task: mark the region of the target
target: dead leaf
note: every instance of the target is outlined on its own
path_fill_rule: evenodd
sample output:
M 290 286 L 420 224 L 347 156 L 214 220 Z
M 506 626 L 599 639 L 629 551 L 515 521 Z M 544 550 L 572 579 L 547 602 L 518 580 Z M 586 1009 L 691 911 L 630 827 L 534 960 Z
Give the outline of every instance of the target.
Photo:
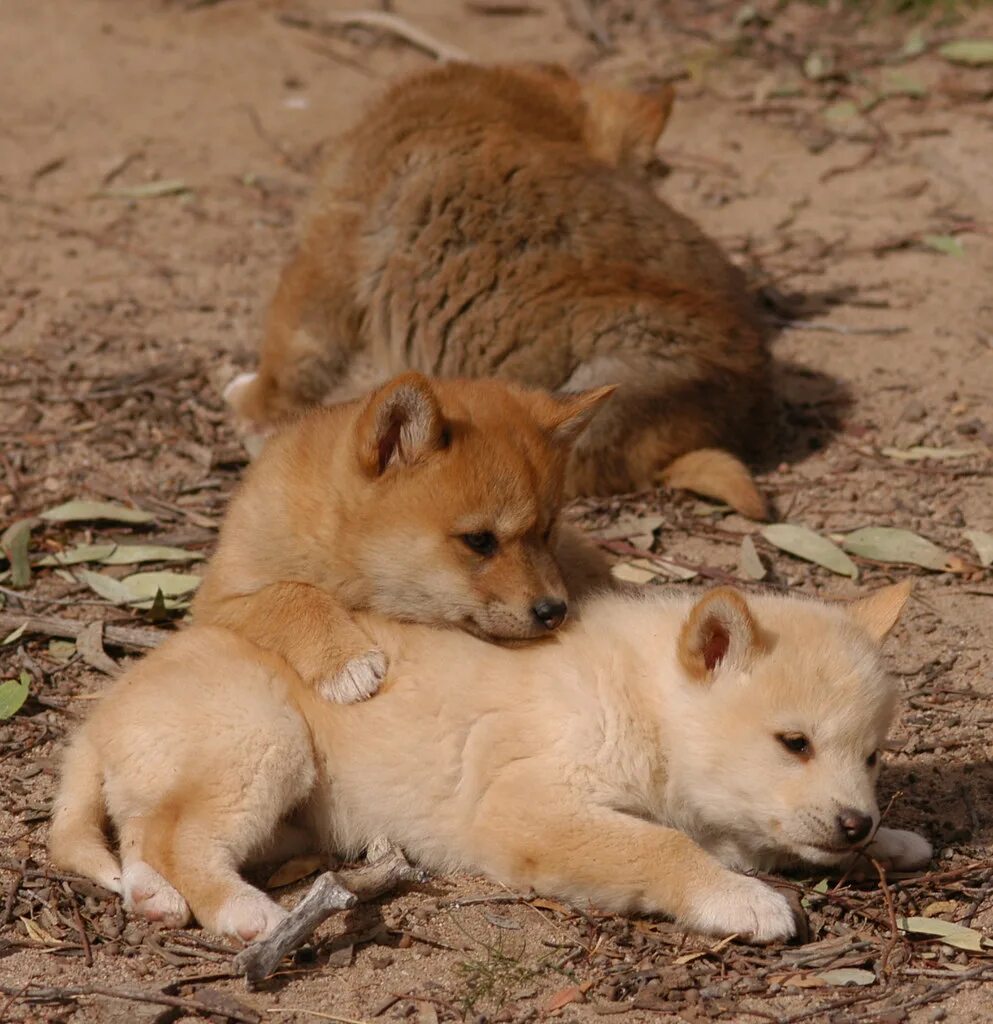
M 977 553 L 980 563 L 983 567 L 987 567 L 993 564 L 993 534 L 988 533 L 976 530 L 969 530 L 964 532 L 963 536 L 970 541 Z
M 936 937 L 945 944 L 972 952 L 985 952 L 987 947 L 993 946 L 993 941 L 987 939 L 977 930 L 941 919 L 918 916 L 906 918 L 902 917 L 897 919 L 898 928 L 906 932 Z
M 0 684 L 0 720 L 10 719 L 23 705 L 26 701 L 30 690 L 31 677 L 26 670 L 22 670 L 18 679 L 5 681 Z
M 35 941 L 41 942 L 47 945 L 61 945 L 61 941 L 55 937 L 31 919 L 26 917 L 20 917 L 19 919 L 23 925 L 29 937 Z
M 24 622 L 21 626 L 17 627 L 1 640 L 0 641 L 0 646 L 6 646 L 15 642 L 25 633 L 28 623 Z
M 626 582 L 637 584 L 644 584 L 656 578 L 657 572 L 644 569 L 630 563 L 619 563 L 612 566 L 611 573 L 616 579 Z
M 613 523 L 596 532 L 599 538 L 605 540 L 616 540 L 650 536 L 665 523 L 662 516 L 628 516 L 618 519 Z
M 965 253 L 964 249 L 961 243 L 955 236 L 949 235 L 943 235 L 927 234 L 922 237 L 922 241 L 924 245 L 932 249 L 941 253 L 959 258 L 963 257 Z
M 933 918 L 945 913 L 953 913 L 957 911 L 959 905 L 954 901 L 944 900 L 929 903 L 921 910 L 921 916 L 925 918 Z
M 538 898 L 529 901 L 531 906 L 541 909 L 549 910 L 560 914 L 564 916 L 574 916 L 575 912 L 568 906 L 555 900 L 547 898 Z
M 59 662 L 67 662 L 76 655 L 76 645 L 73 641 L 58 639 L 54 639 L 49 641 L 47 649 L 50 657 Z
M 97 620 L 86 625 L 76 637 L 76 647 L 83 661 L 97 670 L 113 676 L 119 673 L 119 666 L 106 652 L 103 646 L 103 620 Z
M 738 575 L 744 578 L 758 581 L 766 577 L 767 571 L 755 547 L 754 542 L 751 536 L 746 535 L 743 539 L 740 548 L 738 562 Z
M 805 975 L 797 974 L 788 977 L 781 981 L 782 987 L 803 988 L 815 988 L 826 987 L 828 983 L 816 975 Z
M 930 541 L 908 530 L 888 527 L 866 527 L 844 536 L 842 543 L 845 549 L 855 554 L 878 562 L 911 564 L 935 571 L 952 571 L 949 555 Z
M 15 522 L 5 530 L 0 539 L 0 547 L 10 564 L 10 585 L 15 589 L 24 589 L 31 585 L 31 570 L 28 554 L 31 529 L 37 524 L 38 520 L 34 518 L 26 518 Z
M 93 195 L 97 198 L 111 198 L 132 200 L 163 197 L 187 193 L 191 191 L 190 185 L 179 179 L 165 179 L 136 185 L 112 187 L 101 189 Z
M 266 889 L 274 889 L 289 885 L 308 877 L 323 867 L 323 860 L 319 855 L 311 854 L 292 858 L 279 867 L 269 878 L 266 883 Z
M 697 571 L 672 562 L 667 559 L 654 556 L 651 561 L 636 560 L 631 564 L 637 567 L 653 568 L 669 577 L 683 581 L 694 579 L 699 575 Z
M 938 54 L 950 62 L 970 66 L 981 66 L 993 64 L 993 39 L 973 39 L 952 41 L 945 44 L 938 49 Z
M 858 575 L 858 569 L 848 556 L 833 542 L 805 527 L 791 524 L 770 524 L 762 529 L 762 535 L 771 543 L 782 550 L 799 558 L 816 563 L 838 574 L 856 579 Z
M 131 508 L 107 502 L 74 500 L 41 513 L 41 518 L 51 522 L 96 521 L 105 521 L 140 524 L 154 521 L 153 515 L 141 509 Z
M 874 984 L 877 980 L 875 975 L 872 971 L 854 968 L 838 968 L 820 972 L 813 976 L 828 985 L 839 986 L 866 986 Z
M 77 574 L 80 581 L 85 583 L 92 590 L 100 596 L 116 605 L 125 605 L 130 603 L 135 599 L 132 591 L 120 581 L 108 576 L 88 570 L 78 570 Z
M 560 990 L 548 997 L 542 1005 L 542 1013 L 547 1014 L 553 1013 L 572 1003 L 585 1001 L 585 993 L 595 982 L 589 981 L 579 985 L 569 986 Z
M 204 554 L 174 547 L 159 545 L 141 545 L 104 543 L 102 544 L 84 544 L 69 548 L 40 560 L 40 565 L 70 565 L 88 562 L 110 565 L 130 565 L 148 562 L 186 562 L 204 559 Z
M 81 544 L 49 555 L 39 560 L 38 564 L 44 566 L 68 566 L 90 562 L 97 562 L 114 551 L 116 545 L 111 543 L 103 544 Z
M 141 572 L 132 574 L 119 581 L 132 595 L 132 601 L 153 600 L 160 590 L 166 599 L 180 597 L 190 593 L 198 587 L 202 577 L 163 570 L 161 571 Z

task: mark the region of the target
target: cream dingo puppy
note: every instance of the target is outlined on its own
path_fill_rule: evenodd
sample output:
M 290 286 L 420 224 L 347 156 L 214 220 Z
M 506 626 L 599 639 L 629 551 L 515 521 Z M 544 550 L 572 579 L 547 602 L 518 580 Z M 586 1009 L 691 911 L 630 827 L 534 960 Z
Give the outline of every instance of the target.
M 666 913 L 690 929 L 717 935 L 741 933 L 760 941 L 788 938 L 796 927 L 786 898 L 744 871 L 806 862 L 838 866 L 861 848 L 903 870 L 926 863 L 930 844 L 913 833 L 880 827 L 875 793 L 879 751 L 894 713 L 895 692 L 880 663 L 879 643 L 902 611 L 910 586 L 897 584 L 846 606 L 786 595 L 748 595 L 726 587 L 700 595 L 605 595 L 586 604 L 582 618 L 544 644 L 510 652 L 461 633 L 359 616 L 394 667 L 375 701 L 341 707 L 325 702 L 278 659 L 223 628 L 198 626 L 178 635 L 116 682 L 69 746 L 49 842 L 53 861 L 122 894 L 130 911 L 181 925 L 192 912 L 207 929 L 248 940 L 270 932 L 286 912 L 239 876 L 239 869 L 279 838 L 290 816 L 326 848 L 350 855 L 384 832 L 424 866 L 440 871 L 477 870 L 508 884 L 620 912 Z M 109 851 L 101 828 L 109 817 L 120 838 L 121 864 Z

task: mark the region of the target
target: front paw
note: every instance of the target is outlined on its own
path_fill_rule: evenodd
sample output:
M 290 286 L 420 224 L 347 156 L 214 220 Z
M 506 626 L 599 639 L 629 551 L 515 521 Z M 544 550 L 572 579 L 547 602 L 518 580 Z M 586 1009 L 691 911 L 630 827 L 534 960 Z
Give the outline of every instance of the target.
M 367 699 L 376 693 L 386 676 L 389 664 L 388 660 L 384 652 L 378 649 L 372 649 L 350 659 L 338 670 L 319 682 L 318 690 L 325 699 L 332 703 L 347 704 L 361 701 Z
M 728 871 L 722 874 L 719 882 L 689 900 L 689 909 L 681 915 L 680 922 L 692 930 L 719 936 L 738 934 L 758 944 L 791 938 L 797 932 L 797 921 L 787 898 L 760 880 Z
M 911 831 L 885 828 L 880 827 L 864 852 L 890 869 L 898 872 L 915 870 L 925 867 L 931 860 L 933 853 L 931 844 L 921 836 Z

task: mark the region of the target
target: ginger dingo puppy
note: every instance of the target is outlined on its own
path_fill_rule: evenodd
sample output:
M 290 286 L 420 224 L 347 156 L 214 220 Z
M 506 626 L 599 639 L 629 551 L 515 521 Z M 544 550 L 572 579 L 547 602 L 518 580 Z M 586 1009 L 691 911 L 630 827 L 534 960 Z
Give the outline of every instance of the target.
M 567 618 L 567 588 L 559 568 L 562 562 L 573 591 L 610 578 L 604 560 L 576 531 L 558 529 L 564 475 L 571 448 L 612 387 L 557 398 L 502 381 L 433 380 L 409 372 L 389 382 L 366 399 L 311 412 L 270 441 L 248 473 L 227 514 L 216 553 L 193 606 L 196 623 L 222 625 L 284 657 L 303 678 L 331 700 L 357 700 L 373 694 L 386 673 L 386 656 L 352 620 L 351 609 L 367 609 L 401 620 L 459 627 L 488 640 L 526 640 L 549 634 Z
M 554 68 L 487 68 L 461 64 L 419 73 L 399 80 L 338 144 L 319 187 L 297 252 L 284 271 L 270 311 L 257 374 L 240 375 L 228 388 L 227 399 L 252 429 L 262 430 L 305 405 L 354 394 L 357 382 L 411 368 L 444 376 L 498 376 L 564 392 L 616 382 L 619 395 L 574 448 L 566 480 L 566 496 L 646 490 L 662 482 L 723 500 L 748 516 L 763 518 L 767 508 L 748 471 L 735 455 L 760 447 L 769 405 L 768 354 L 760 316 L 741 274 L 694 224 L 659 200 L 640 166 L 647 162 L 670 112 L 671 90 L 654 97 L 580 82 Z
M 291 813 L 324 848 L 353 855 L 377 835 L 389 835 L 420 863 L 437 871 L 477 870 L 507 884 L 619 912 L 666 913 L 688 928 L 716 935 L 742 933 L 761 941 L 789 937 L 796 927 L 785 897 L 741 871 L 805 862 L 837 866 L 862 849 L 902 870 L 920 866 L 930 858 L 930 844 L 914 833 L 880 827 L 875 792 L 879 753 L 893 714 L 896 690 L 883 671 L 878 644 L 899 616 L 910 587 L 897 584 L 847 606 L 782 595 L 746 596 L 728 587 L 697 595 L 603 595 L 584 605 L 582 617 L 547 643 L 509 651 L 464 634 L 363 617 L 363 626 L 392 660 L 391 675 L 375 700 L 346 706 L 321 701 L 283 662 L 224 629 L 196 626 L 163 645 L 116 682 L 68 746 L 49 843 L 53 862 L 123 894 L 128 910 L 179 926 L 193 913 L 207 929 L 248 940 L 270 932 L 286 912 L 239 876 L 239 868 L 276 842 L 302 838 L 279 830 Z M 108 848 L 101 828 L 109 817 L 120 837 L 120 864 Z

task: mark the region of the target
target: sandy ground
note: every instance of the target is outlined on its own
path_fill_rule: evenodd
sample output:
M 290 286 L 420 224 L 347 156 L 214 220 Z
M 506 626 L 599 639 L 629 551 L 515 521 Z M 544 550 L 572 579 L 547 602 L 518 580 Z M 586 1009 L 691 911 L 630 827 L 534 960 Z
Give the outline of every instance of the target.
M 761 478 L 783 520 L 835 535 L 868 525 L 913 529 L 958 558 L 947 573 L 858 559 L 862 587 L 915 575 L 919 586 L 889 653 L 904 699 L 882 779 L 891 821 L 928 833 L 939 853 L 927 876 L 807 893 L 815 961 L 791 947 L 761 949 L 685 936 L 664 922 L 585 914 L 506 893 L 482 879 L 437 879 L 326 924 L 314 952 L 255 993 L 230 976 L 227 950 L 194 930 L 165 934 L 125 920 L 116 902 L 91 885 L 45 874 L 43 842 L 61 740 L 106 678 L 47 638 L 27 634 L 0 649 L 0 677 L 31 676 L 32 698 L 0 731 L 0 894 L 0 1020 L 77 1021 L 187 1020 L 187 1009 L 92 995 L 32 1002 L 27 985 L 127 990 L 213 1005 L 216 1020 L 382 1019 L 519 1021 L 552 1014 L 571 1021 L 621 1013 L 631 1020 L 993 1021 L 993 975 L 982 955 L 894 933 L 889 915 L 928 912 L 993 934 L 992 580 L 963 531 L 993 531 L 993 177 L 993 68 L 952 65 L 934 51 L 946 39 L 993 37 L 990 10 L 959 19 L 857 18 L 834 5 L 602 1 L 591 5 L 611 47 L 597 46 L 566 14 L 589 6 L 552 0 L 398 0 L 395 13 L 480 61 L 546 59 L 630 85 L 675 81 L 680 99 L 659 151 L 659 192 L 714 234 L 763 289 L 775 324 L 782 431 Z M 7 0 L 0 17 L 0 305 L 0 523 L 6 524 L 79 496 L 134 503 L 156 514 L 144 538 L 207 553 L 243 460 L 218 395 L 231 374 L 251 364 L 263 311 L 319 158 L 356 109 L 393 75 L 427 65 L 430 55 L 365 28 L 324 34 L 314 27 L 341 3 Z M 698 573 L 688 587 L 735 576 L 742 536 L 753 533 L 771 582 L 827 594 L 854 593 L 855 584 L 774 549 L 751 524 L 684 496 L 647 495 L 577 507 L 577 517 L 623 546 L 673 558 Z M 5 623 L 35 614 L 157 629 L 101 602 L 91 590 L 50 570 L 37 570 L 26 597 L 6 596 Z M 129 533 L 127 527 L 36 525 L 31 552 Z M 825 965 L 872 971 L 872 986 L 842 989 L 811 980 Z M 937 457 L 909 461 L 886 452 L 938 448 Z

